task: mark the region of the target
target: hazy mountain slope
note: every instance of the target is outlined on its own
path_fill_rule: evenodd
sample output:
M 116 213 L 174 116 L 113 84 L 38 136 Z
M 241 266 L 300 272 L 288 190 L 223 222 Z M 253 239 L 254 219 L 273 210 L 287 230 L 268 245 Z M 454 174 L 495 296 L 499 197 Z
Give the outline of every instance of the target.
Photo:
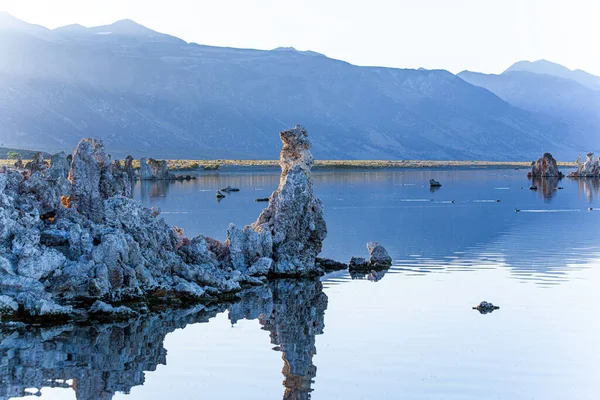
M 546 74 L 542 74 L 520 71 L 508 71 L 498 75 L 489 75 L 465 71 L 458 75 L 471 84 L 486 88 L 508 102 L 520 108 L 556 118 L 568 125 L 568 135 L 579 143 L 600 148 L 600 91 L 596 91 L 575 81 Z
M 560 78 L 572 80 L 594 90 L 600 90 L 600 77 L 593 75 L 581 70 L 571 70 L 561 65 L 545 60 L 539 60 L 534 62 L 526 61 L 520 61 L 514 64 L 504 72 L 513 72 L 517 71 L 526 72 L 530 72 L 540 74 L 545 74 L 555 76 Z
M 214 158 L 275 158 L 280 148 L 277 132 L 299 123 L 308 127 L 318 158 L 388 159 L 392 158 L 513 160 L 537 158 L 543 151 L 553 151 L 559 156 L 571 157 L 572 145 L 561 124 L 510 105 L 487 90 L 472 85 L 446 71 L 407 70 L 355 66 L 312 52 L 300 52 L 287 48 L 265 51 L 224 48 L 188 44 L 171 36 L 158 33 L 129 21 L 121 21 L 112 25 L 96 28 L 71 26 L 54 30 L 46 37 L 20 30 L 0 33 L 0 131 L 0 141 L 11 147 L 35 147 L 50 151 L 72 148 L 82 136 L 102 137 L 111 151 L 117 156 L 150 154 L 157 157 Z

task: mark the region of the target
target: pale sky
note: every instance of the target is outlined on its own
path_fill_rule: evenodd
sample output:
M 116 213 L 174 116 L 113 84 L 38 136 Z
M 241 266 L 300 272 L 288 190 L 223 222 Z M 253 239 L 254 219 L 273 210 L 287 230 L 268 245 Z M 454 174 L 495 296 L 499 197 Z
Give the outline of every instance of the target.
M 120 19 L 131 19 L 152 29 L 179 37 L 187 41 L 210 45 L 265 49 L 291 45 L 300 50 L 312 50 L 359 65 L 375 65 L 406 68 L 446 69 L 455 73 L 465 69 L 498 74 L 516 61 L 545 59 L 600 75 L 600 56 L 598 52 L 600 33 L 600 0 L 282 0 L 0 0 L 0 9 L 28 22 L 52 28 L 74 23 L 90 26 L 108 24 Z

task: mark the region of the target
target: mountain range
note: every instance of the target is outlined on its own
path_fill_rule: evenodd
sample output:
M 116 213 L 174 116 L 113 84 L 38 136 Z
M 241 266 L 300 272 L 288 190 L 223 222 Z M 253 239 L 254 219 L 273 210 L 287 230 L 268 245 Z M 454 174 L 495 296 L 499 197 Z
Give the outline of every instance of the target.
M 553 70 L 554 64 L 518 63 L 502 75 L 486 75 L 464 72 L 457 76 L 445 70 L 403 69 L 357 66 L 314 52 L 281 47 L 270 51 L 216 47 L 186 42 L 178 38 L 154 31 L 127 19 L 110 25 L 90 28 L 72 25 L 52 30 L 23 22 L 5 13 L 0 15 L 0 141 L 6 147 L 33 148 L 51 152 L 72 149 L 82 137 L 100 137 L 114 156 L 134 155 L 167 158 L 275 158 L 281 146 L 277 132 L 298 124 L 308 127 L 317 159 L 379 159 L 530 160 L 549 150 L 560 158 L 573 159 L 577 153 L 598 147 L 597 78 L 581 71 Z

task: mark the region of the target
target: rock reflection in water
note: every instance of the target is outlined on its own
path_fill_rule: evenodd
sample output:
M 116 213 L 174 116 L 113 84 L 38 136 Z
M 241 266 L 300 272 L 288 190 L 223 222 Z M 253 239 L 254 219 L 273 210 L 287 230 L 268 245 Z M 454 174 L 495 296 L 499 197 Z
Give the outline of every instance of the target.
M 600 198 L 600 178 L 577 178 L 578 190 L 579 195 L 584 194 L 588 201 L 592 201 L 595 197 Z
M 560 180 L 558 177 L 537 177 L 532 179 L 531 186 L 537 186 L 538 190 L 538 193 L 541 193 L 544 199 L 551 199 L 558 189 L 558 185 Z
M 144 317 L 134 321 L 112 324 L 97 324 L 88 326 L 70 325 L 49 328 L 33 327 L 0 327 L 0 399 L 28 396 L 32 394 L 28 388 L 59 387 L 72 388 L 78 400 L 112 399 L 116 392 L 129 393 L 133 387 L 144 384 L 146 371 L 155 371 L 158 365 L 167 365 L 167 352 L 163 345 L 166 335 L 189 324 L 202 323 L 227 310 L 227 304 L 206 308 L 201 306 L 188 310 Z M 325 311 L 328 302 L 319 280 L 278 280 L 267 285 L 243 292 L 239 301 L 229 306 L 229 318 L 233 324 L 242 319 L 258 319 L 263 329 L 270 333 L 271 341 L 282 354 L 285 392 L 283 399 L 309 399 L 313 380 L 316 375 L 316 368 L 311 361 L 315 353 L 315 336 L 323 333 Z
M 167 180 L 157 180 L 155 181 L 140 181 L 141 196 L 143 202 L 147 202 L 151 199 L 155 198 L 166 197 L 168 193 L 170 185 L 179 182 L 174 182 Z
M 365 279 L 373 282 L 377 282 L 384 278 L 384 277 L 388 271 L 387 268 L 386 270 L 382 270 L 378 271 L 373 270 L 369 273 L 354 272 L 350 272 L 351 279 L 356 280 L 363 280 Z
M 319 280 L 298 280 L 288 279 L 271 282 L 268 288 L 261 288 L 245 293 L 241 301 L 232 306 L 230 310 L 230 320 L 234 323 L 241 319 L 251 319 L 258 318 L 263 330 L 270 332 L 271 343 L 276 346 L 275 350 L 281 351 L 284 364 L 282 371 L 285 378 L 283 384 L 285 388 L 283 399 L 296 400 L 310 399 L 311 386 L 318 370 L 311 360 L 316 353 L 315 336 L 323 333 L 324 325 L 324 314 L 327 307 L 327 297 Z

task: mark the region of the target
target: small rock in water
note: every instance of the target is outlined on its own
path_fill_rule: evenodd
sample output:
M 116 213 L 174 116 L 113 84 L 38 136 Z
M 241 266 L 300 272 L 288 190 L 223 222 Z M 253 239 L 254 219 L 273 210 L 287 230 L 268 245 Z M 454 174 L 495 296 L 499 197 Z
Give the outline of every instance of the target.
M 375 269 L 388 268 L 392 265 L 392 258 L 384 247 L 380 244 L 376 242 L 367 242 L 367 248 L 370 254 L 369 261 L 370 266 Z
M 433 179 L 430 179 L 429 184 L 430 182 L 430 187 L 440 187 L 442 186 L 441 183 Z
M 216 197 L 219 198 L 224 198 L 226 197 L 221 191 L 217 190 L 216 193 Z
M 268 202 L 269 200 L 269 198 L 257 198 L 253 201 L 258 202 Z
M 478 305 L 472 308 L 478 310 L 481 314 L 485 314 L 490 313 L 500 308 L 499 306 L 496 306 L 486 301 L 483 301 Z
M 530 190 L 534 191 L 538 190 L 538 187 L 536 185 L 532 185 L 530 188 Z
M 230 186 L 226 186 L 228 187 L 221 189 L 221 192 L 225 192 L 227 193 L 234 192 L 238 192 L 241 190 L 238 188 L 234 188 Z

